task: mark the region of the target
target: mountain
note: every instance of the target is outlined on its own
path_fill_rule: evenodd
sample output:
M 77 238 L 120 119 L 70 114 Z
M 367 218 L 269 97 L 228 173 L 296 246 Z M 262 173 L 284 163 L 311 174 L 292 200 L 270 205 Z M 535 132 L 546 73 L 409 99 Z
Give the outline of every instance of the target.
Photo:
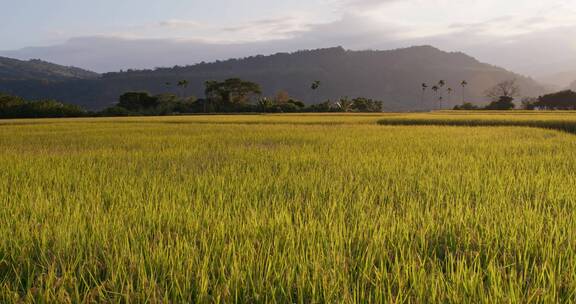
M 36 59 L 27 61 L 23 61 L 4 57 L 0 57 L 0 80 L 4 81 L 11 80 L 34 80 L 59 81 L 77 79 L 94 79 L 99 77 L 99 74 L 74 67 L 68 67 L 55 64 Z
M 129 71 L 104 74 L 97 79 L 77 79 L 46 84 L 36 81 L 0 82 L 0 91 L 6 91 L 28 98 L 50 97 L 82 105 L 92 109 L 99 109 L 113 104 L 122 93 L 128 91 L 147 91 L 153 94 L 171 93 L 203 96 L 204 82 L 208 80 L 221 80 L 232 77 L 238 77 L 259 83 L 262 87 L 265 95 L 272 95 L 281 90 L 285 90 L 293 97 L 309 103 L 319 102 L 328 99 L 335 100 L 342 97 L 367 97 L 384 101 L 384 109 L 391 111 L 401 111 L 434 108 L 436 97 L 429 91 L 422 100 L 421 83 L 425 82 L 432 85 L 443 79 L 455 90 L 453 96 L 445 96 L 445 107 L 451 107 L 462 102 L 460 82 L 465 79 L 469 84 L 465 91 L 466 101 L 485 104 L 484 91 L 502 80 L 517 79 L 524 95 L 533 97 L 545 91 L 538 83 L 531 79 L 479 61 L 465 54 L 445 52 L 430 46 L 418 46 L 386 51 L 349 51 L 340 47 L 275 54 L 270 56 L 258 56 L 179 67 Z M 177 88 L 165 85 L 186 79 L 191 84 L 186 88 Z M 320 89 L 312 92 L 309 85 L 316 80 L 322 81 Z

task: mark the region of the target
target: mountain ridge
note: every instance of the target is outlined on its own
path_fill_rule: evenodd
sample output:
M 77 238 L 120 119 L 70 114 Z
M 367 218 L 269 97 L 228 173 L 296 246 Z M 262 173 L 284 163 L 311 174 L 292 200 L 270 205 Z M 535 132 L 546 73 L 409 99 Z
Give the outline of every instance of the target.
M 233 77 L 237 77 L 256 82 L 262 86 L 265 95 L 271 96 L 280 91 L 286 91 L 293 97 L 308 103 L 314 103 L 329 99 L 336 100 L 342 97 L 364 97 L 382 100 L 386 110 L 401 111 L 432 109 L 436 106 L 436 96 L 430 91 L 422 98 L 421 83 L 426 82 L 431 86 L 444 79 L 457 95 L 465 94 L 465 100 L 475 103 L 486 103 L 483 92 L 500 81 L 516 78 L 526 96 L 536 96 L 545 90 L 532 79 L 480 61 L 461 52 L 446 52 L 427 45 L 390 50 L 373 50 L 353 51 L 338 47 L 254 56 L 183 66 L 104 73 L 98 79 L 76 79 L 40 88 L 37 84 L 25 84 L 38 90 L 37 95 L 45 94 L 64 101 L 78 103 L 92 109 L 99 109 L 113 104 L 119 95 L 127 91 L 146 91 L 153 94 L 172 93 L 202 97 L 204 82 L 208 80 L 222 80 Z M 446 106 L 453 106 L 462 102 L 462 98 L 455 96 L 445 96 Z M 174 83 L 186 79 L 191 84 L 187 87 L 166 86 L 166 83 Z M 318 79 L 321 83 L 320 90 L 312 91 L 309 84 Z M 13 91 L 22 93 L 22 84 L 12 83 L 9 87 Z M 459 85 L 464 79 L 470 84 L 463 93 Z M 0 83 L 0 91 L 8 87 Z

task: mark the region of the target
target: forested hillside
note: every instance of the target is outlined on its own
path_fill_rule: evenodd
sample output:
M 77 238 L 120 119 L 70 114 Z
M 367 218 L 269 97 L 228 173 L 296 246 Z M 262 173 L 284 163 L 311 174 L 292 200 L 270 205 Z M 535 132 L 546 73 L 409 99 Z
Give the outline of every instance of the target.
M 0 81 L 15 80 L 33 80 L 56 81 L 75 79 L 94 79 L 99 77 L 99 74 L 89 71 L 74 67 L 68 67 L 55 64 L 36 59 L 34 60 L 25 61 L 4 57 L 0 57 Z
M 181 95 L 203 97 L 205 81 L 237 77 L 260 84 L 264 95 L 273 95 L 279 91 L 286 91 L 292 97 L 308 104 L 330 99 L 335 100 L 342 97 L 365 97 L 384 101 L 384 110 L 414 110 L 434 108 L 437 99 L 431 90 L 426 91 L 422 97 L 421 83 L 433 85 L 442 79 L 453 92 L 444 99 L 446 108 L 461 103 L 463 98 L 474 103 L 485 103 L 484 91 L 502 80 L 516 79 L 524 96 L 534 96 L 543 93 L 542 87 L 533 80 L 492 65 L 482 63 L 462 53 L 448 53 L 429 46 L 421 46 L 387 51 L 349 51 L 339 47 L 333 48 L 227 60 L 181 67 L 163 68 L 151 70 L 125 71 L 105 74 L 97 79 L 77 79 L 60 82 L 49 82 L 36 80 L 0 81 L 0 90 L 27 98 L 44 97 L 79 104 L 91 109 L 100 109 L 115 103 L 121 94 L 128 91 L 145 91 L 153 94 L 170 93 Z M 313 81 L 320 81 L 320 86 L 315 90 L 310 89 Z M 464 89 L 459 84 L 465 79 L 469 85 Z M 182 80 L 188 81 L 186 86 L 175 85 Z

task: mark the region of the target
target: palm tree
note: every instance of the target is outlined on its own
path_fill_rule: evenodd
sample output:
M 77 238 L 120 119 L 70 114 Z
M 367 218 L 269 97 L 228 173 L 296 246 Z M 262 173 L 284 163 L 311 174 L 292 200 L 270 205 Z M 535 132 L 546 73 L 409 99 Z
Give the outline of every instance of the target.
M 422 89 L 421 103 L 421 107 L 423 107 L 424 103 L 425 93 L 428 87 L 428 85 L 426 83 L 422 83 L 421 87 Z
M 462 89 L 462 104 L 466 103 L 465 102 L 465 89 L 468 84 L 469 83 L 465 80 L 463 80 L 460 85 L 461 85 Z
M 311 87 L 312 91 L 316 92 L 320 87 L 321 83 L 319 80 L 315 80 L 312 84 Z
M 446 85 L 446 81 L 442 80 L 441 79 L 438 83 L 439 89 L 441 89 Z M 440 95 L 439 100 L 440 110 L 442 110 L 442 105 L 443 95 L 442 91 L 440 91 Z
M 450 87 L 447 90 L 448 96 L 448 100 L 447 101 L 449 107 L 452 100 L 452 98 L 451 97 L 454 90 Z
M 316 90 L 319 89 L 321 82 L 317 80 L 316 80 L 312 83 L 311 88 L 312 90 Z
M 436 97 L 440 88 L 438 87 L 440 86 L 435 85 L 431 88 L 434 92 L 435 94 Z
M 183 89 L 181 90 L 184 91 L 185 91 L 186 88 L 189 84 L 190 83 L 186 80 L 181 80 L 177 82 L 177 86 Z M 182 97 L 184 97 L 183 95 Z

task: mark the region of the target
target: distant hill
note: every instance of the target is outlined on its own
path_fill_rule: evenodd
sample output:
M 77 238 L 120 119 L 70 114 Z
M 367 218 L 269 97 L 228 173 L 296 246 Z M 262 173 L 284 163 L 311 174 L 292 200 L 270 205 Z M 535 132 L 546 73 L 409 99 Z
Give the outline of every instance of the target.
M 525 96 L 537 96 L 545 90 L 533 80 L 492 65 L 484 64 L 463 53 L 448 53 L 429 46 L 418 46 L 409 48 L 385 51 L 349 51 L 340 47 L 290 53 L 280 53 L 269 56 L 259 56 L 198 64 L 190 66 L 131 71 L 104 74 L 98 79 L 76 79 L 63 82 L 44 84 L 32 81 L 0 82 L 0 91 L 10 91 L 28 98 L 49 97 L 80 104 L 93 109 L 99 109 L 113 104 L 119 95 L 127 91 L 147 91 L 154 94 L 168 93 L 188 94 L 203 97 L 204 81 L 237 77 L 256 82 L 262 86 L 265 95 L 272 95 L 281 90 L 287 91 L 290 95 L 307 103 L 314 103 L 328 99 L 335 100 L 343 96 L 354 97 L 360 96 L 383 100 L 385 110 L 402 111 L 434 108 L 435 97 L 429 91 L 422 102 L 420 86 L 423 81 L 432 85 L 443 79 L 454 89 L 454 95 L 446 98 L 445 107 L 451 107 L 462 102 L 460 82 L 465 79 L 469 84 L 465 92 L 466 100 L 476 103 L 485 103 L 484 91 L 500 81 L 516 78 Z M 185 89 L 165 85 L 186 79 L 191 84 Z M 309 87 L 314 80 L 322 81 L 320 89 L 314 92 Z
M 84 70 L 79 68 L 63 66 L 35 59 L 36 60 L 23 61 L 4 57 L 0 57 L 0 81 L 15 80 L 34 80 L 57 81 L 77 79 L 94 79 L 99 77 L 99 74 L 89 71 Z

